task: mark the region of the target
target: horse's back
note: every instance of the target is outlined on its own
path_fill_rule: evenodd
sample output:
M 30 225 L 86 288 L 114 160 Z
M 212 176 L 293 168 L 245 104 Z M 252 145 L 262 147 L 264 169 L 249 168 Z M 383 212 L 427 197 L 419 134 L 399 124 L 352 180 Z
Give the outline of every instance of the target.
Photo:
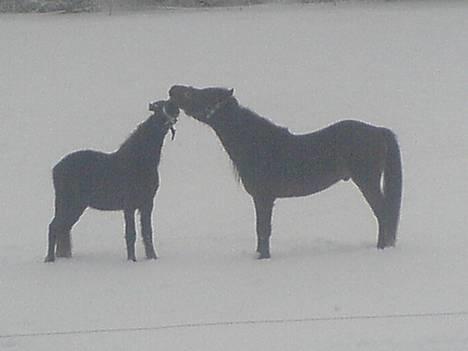
M 336 130 L 336 142 L 341 150 L 341 152 L 348 153 L 363 153 L 370 157 L 371 155 L 384 152 L 388 133 L 393 133 L 388 129 L 372 125 L 364 122 L 353 120 L 344 120 L 335 124 Z
M 387 129 L 375 126 L 356 120 L 343 120 L 311 133 L 293 136 L 291 146 L 288 155 L 295 155 L 292 160 L 290 156 L 286 158 L 290 168 L 316 182 L 331 183 L 340 179 L 349 180 L 353 168 L 359 168 L 366 167 L 370 164 L 380 163 L 385 158 Z
M 337 154 L 341 159 L 343 167 L 351 176 L 358 177 L 368 177 L 370 173 L 374 172 L 379 175 L 383 170 L 388 147 L 387 143 L 389 134 L 393 134 L 389 129 L 368 124 L 360 121 L 350 120 L 344 120 L 335 124 L 336 128 L 336 134 L 335 139 Z
M 297 135 L 296 138 L 301 142 L 314 146 L 321 145 L 328 150 L 337 148 L 337 151 L 344 151 L 351 148 L 360 147 L 371 146 L 371 144 L 380 144 L 385 138 L 386 134 L 393 133 L 388 129 L 376 126 L 357 120 L 342 120 L 319 130 L 307 134 Z
M 329 125 L 323 128 L 310 133 L 297 135 L 297 137 L 308 139 L 314 139 L 318 141 L 328 140 L 336 136 L 353 135 L 374 133 L 374 132 L 379 130 L 386 129 L 376 126 L 357 120 L 347 119 L 349 120 L 342 120 Z
M 372 126 L 363 122 L 352 120 L 342 120 L 321 129 L 305 134 L 296 134 L 291 137 L 291 146 L 293 150 L 298 151 L 296 157 L 309 159 L 315 161 L 333 159 L 343 152 L 345 148 L 353 147 L 353 144 L 361 142 L 366 139 L 368 134 L 372 134 L 377 127 Z
M 374 134 L 381 134 L 382 130 L 386 130 L 387 129 L 367 123 L 357 120 L 353 120 L 344 120 L 337 122 L 329 127 L 336 128 L 337 131 L 346 133 L 353 136 L 368 136 Z

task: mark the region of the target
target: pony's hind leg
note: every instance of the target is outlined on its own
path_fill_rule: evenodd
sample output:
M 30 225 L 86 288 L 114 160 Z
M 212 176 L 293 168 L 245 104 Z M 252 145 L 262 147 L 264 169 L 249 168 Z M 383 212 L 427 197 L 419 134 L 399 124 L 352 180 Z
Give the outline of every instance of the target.
M 152 222 L 151 218 L 153 205 L 151 201 L 151 203 L 144 207 L 140 209 L 140 213 L 141 229 L 145 251 L 146 257 L 149 259 L 157 259 L 157 255 L 154 248 L 153 241 L 153 237 Z
M 49 239 L 48 253 L 45 262 L 52 262 L 55 260 L 55 256 L 60 257 L 72 257 L 71 244 L 71 230 L 73 226 L 79 219 L 86 207 L 87 206 L 73 206 L 63 210 L 58 208 L 54 217 L 49 226 L 49 234 L 48 241 Z
M 127 250 L 127 259 L 136 262 L 135 247 L 136 238 L 135 219 L 135 209 L 124 210 L 125 226 L 125 235 Z
M 57 239 L 56 256 L 58 257 L 62 257 L 69 258 L 72 256 L 71 239 L 71 231 L 69 230 L 62 233 L 61 234 Z
M 57 238 L 58 233 L 59 235 L 60 226 L 58 223 L 57 217 L 55 216 L 49 225 L 48 236 L 48 250 L 47 255 L 44 261 L 47 262 L 54 262 L 55 260 L 55 250 Z
M 377 248 L 383 249 L 387 246 L 385 241 L 386 231 L 385 215 L 385 211 L 384 204 L 385 206 L 384 197 L 380 185 L 380 175 L 376 171 L 372 176 L 363 178 L 364 177 L 353 177 L 353 180 L 359 188 L 367 202 L 371 208 L 378 222 L 378 237 Z
M 79 219 L 85 210 L 87 206 L 77 204 L 66 209 L 65 216 L 64 224 L 59 236 L 57 238 L 57 246 L 56 253 L 57 257 L 64 257 L 69 258 L 72 256 L 71 235 L 71 229 Z

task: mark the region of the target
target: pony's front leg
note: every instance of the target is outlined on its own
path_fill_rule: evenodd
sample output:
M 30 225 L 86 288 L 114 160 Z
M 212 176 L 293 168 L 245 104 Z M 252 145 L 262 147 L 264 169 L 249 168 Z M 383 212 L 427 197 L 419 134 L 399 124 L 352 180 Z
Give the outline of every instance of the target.
M 144 207 L 140 209 L 140 214 L 141 228 L 146 257 L 149 259 L 158 259 L 154 248 L 153 241 L 152 218 L 151 220 L 153 205 L 152 201 Z
M 274 203 L 274 199 L 269 199 L 254 197 L 254 201 L 256 213 L 256 220 L 257 242 L 257 251 L 259 254 L 259 259 L 265 259 L 270 258 L 270 246 L 271 226 L 272 212 Z
M 135 219 L 135 209 L 129 210 L 124 210 L 125 225 L 125 235 L 127 250 L 127 259 L 136 262 L 135 247 L 136 238 Z

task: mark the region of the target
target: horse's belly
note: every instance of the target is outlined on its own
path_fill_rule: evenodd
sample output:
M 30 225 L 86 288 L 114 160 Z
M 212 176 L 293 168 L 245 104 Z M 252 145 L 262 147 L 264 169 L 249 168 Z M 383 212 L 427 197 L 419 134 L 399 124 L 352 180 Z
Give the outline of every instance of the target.
M 340 181 L 343 178 L 334 172 L 330 172 L 329 174 L 323 174 L 319 177 L 315 176 L 311 176 L 301 179 L 289 179 L 282 184 L 277 190 L 277 197 L 297 197 L 311 195 L 317 193 L 326 189 Z

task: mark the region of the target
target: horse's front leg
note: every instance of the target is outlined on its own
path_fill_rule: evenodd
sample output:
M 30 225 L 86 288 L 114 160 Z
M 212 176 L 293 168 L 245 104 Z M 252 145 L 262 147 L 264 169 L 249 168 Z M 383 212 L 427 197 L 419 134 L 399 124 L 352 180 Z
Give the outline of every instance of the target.
M 274 199 L 267 199 L 258 197 L 254 197 L 254 201 L 256 213 L 256 220 L 257 242 L 257 251 L 259 254 L 259 259 L 265 259 L 270 258 L 270 244 L 271 228 L 272 212 L 274 203 Z
M 129 210 L 124 210 L 125 226 L 125 235 L 127 250 L 127 259 L 136 262 L 135 247 L 136 238 L 135 219 L 135 209 L 131 209 Z
M 147 204 L 147 205 L 140 209 L 140 215 L 142 236 L 145 249 L 146 257 L 149 259 L 158 259 L 154 248 L 153 241 L 152 219 L 152 215 L 153 203 L 151 202 Z

